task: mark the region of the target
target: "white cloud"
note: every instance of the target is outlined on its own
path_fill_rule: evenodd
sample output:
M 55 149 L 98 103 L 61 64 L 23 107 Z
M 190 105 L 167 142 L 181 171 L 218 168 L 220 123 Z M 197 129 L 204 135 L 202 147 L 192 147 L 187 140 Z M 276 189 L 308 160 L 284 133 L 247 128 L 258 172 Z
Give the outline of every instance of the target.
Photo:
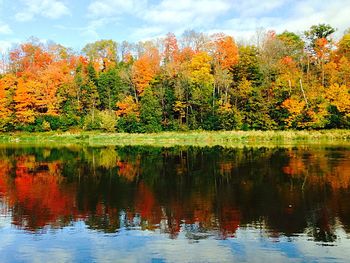
M 105 19 L 101 18 L 103 19 L 98 19 L 90 21 L 88 25 L 85 27 L 80 28 L 79 30 L 81 33 L 81 35 L 86 37 L 92 41 L 96 40 L 99 38 L 99 34 L 97 33 L 98 29 L 102 27 L 108 23 L 107 19 Z
M 335 37 L 341 36 L 346 28 L 350 26 L 348 16 L 348 11 L 350 8 L 350 1 L 334 0 L 325 5 L 321 5 L 318 1 L 313 0 L 297 1 L 293 2 L 287 1 L 281 1 L 282 5 L 273 0 L 265 2 L 261 5 L 255 0 L 243 2 L 241 7 L 235 7 L 234 10 L 240 10 L 235 17 L 222 22 L 220 27 L 215 27 L 215 30 L 229 33 L 237 39 L 241 39 L 250 40 L 256 35 L 256 31 L 260 28 L 275 30 L 280 33 L 286 30 L 301 34 L 304 31 L 309 29 L 313 25 L 321 23 L 326 23 L 338 29 Z M 281 7 L 284 11 L 279 13 Z M 253 7 L 255 2 L 256 9 Z
M 41 247 L 26 246 L 22 246 L 18 248 L 18 254 L 15 258 L 20 260 L 18 261 L 34 262 L 32 263 L 41 262 L 73 262 L 73 256 L 70 250 L 69 249 L 55 248 L 48 249 L 47 251 L 43 251 L 39 248 Z
M 129 233 L 119 233 L 113 244 L 107 239 L 94 236 L 91 239 L 93 255 L 97 262 L 115 262 L 117 258 L 119 262 L 151 262 L 154 257 L 161 259 L 165 262 L 234 262 L 235 259 L 230 250 L 230 248 L 222 244 L 221 240 L 209 239 L 204 239 L 199 242 L 191 242 L 186 236 L 186 231 L 180 232 L 178 237 L 175 239 L 171 239 L 166 235 L 159 234 L 159 232 L 143 231 L 133 231 Z M 135 244 L 135 246 L 127 246 L 128 242 Z
M 132 38 L 137 40 L 138 41 L 144 41 L 159 38 L 164 36 L 164 27 L 160 26 L 147 26 L 139 28 L 138 28 L 133 31 L 131 35 Z
M 135 29 L 130 36 L 134 39 L 143 40 L 153 38 L 159 38 L 169 32 L 172 32 L 178 35 L 182 34 L 186 30 L 190 29 L 205 30 L 216 23 L 221 17 L 228 14 L 232 9 L 229 1 L 221 0 L 214 1 L 210 0 L 179 0 L 175 1 L 169 0 L 162 0 L 156 4 L 150 5 L 140 13 L 138 13 L 138 18 L 144 22 L 143 26 Z
M 7 23 L 5 23 L 0 20 L 0 34 L 9 35 L 7 34 L 12 34 L 12 31 L 10 27 Z M 0 13 L 2 12 L 3 6 L 3 2 L 4 1 L 0 0 Z
M 93 18 L 108 17 L 116 15 L 125 14 L 135 14 L 146 7 L 147 3 L 147 0 L 93 0 L 88 7 L 88 16 Z
M 88 7 L 88 18 L 90 18 L 90 23 L 99 18 L 110 19 L 114 18 L 116 21 L 123 20 L 124 24 L 131 20 L 136 21 L 142 21 L 142 26 L 136 26 L 132 31 L 130 35 L 135 39 L 146 39 L 164 34 L 170 31 L 178 33 L 190 28 L 203 28 L 207 26 L 209 22 L 215 21 L 216 19 L 230 10 L 230 2 L 225 0 L 179 0 L 175 1 L 169 0 L 162 0 L 152 4 L 146 0 L 94 0 Z M 87 29 L 88 34 L 96 33 L 101 28 L 95 27 L 92 31 L 90 25 Z
M 12 31 L 9 25 L 5 24 L 1 22 L 0 23 L 0 34 L 11 34 L 12 32 Z
M 93 0 L 87 8 L 87 16 L 89 20 L 88 25 L 79 29 L 81 35 L 87 38 L 91 41 L 97 40 L 99 37 L 100 28 L 104 28 L 108 25 L 115 24 L 121 20 L 123 16 L 134 17 L 140 16 L 140 12 L 146 9 L 147 5 L 147 0 Z
M 349 19 L 350 1 L 336 0 L 330 1 L 326 4 L 322 5 L 321 6 L 319 1 L 311 0 L 307 0 L 305 1 L 296 3 L 293 9 L 293 16 L 285 22 L 286 26 L 295 30 L 299 28 L 304 30 L 309 28 L 312 25 L 322 23 L 327 23 L 334 27 L 338 29 L 337 36 L 342 35 L 345 29 L 350 27 Z
M 213 21 L 218 17 L 223 14 L 224 14 L 230 10 L 230 5 L 228 1 L 220 0 L 216 1 L 206 0 L 201 1 L 199 0 L 179 0 L 175 1 L 169 0 L 163 0 L 157 5 L 151 7 L 143 13 L 143 17 L 144 21 L 151 23 L 161 23 L 164 25 L 175 25 L 183 27 L 193 26 L 203 26 L 208 25 L 208 22 Z
M 90 21 L 83 34 L 97 37 L 107 24 L 118 26 L 129 32 L 129 39 L 135 40 L 155 38 L 168 32 L 173 32 L 178 35 L 188 29 L 193 29 L 210 33 L 221 32 L 233 35 L 237 39 L 253 39 L 258 28 L 273 29 L 279 33 L 285 30 L 301 33 L 312 25 L 320 23 L 328 23 L 338 29 L 337 36 L 341 35 L 346 28 L 350 26 L 348 18 L 348 10 L 350 10 L 350 1 L 334 0 L 322 5 L 318 0 L 248 0 L 244 1 L 234 0 L 162 0 L 156 1 L 138 0 L 93 0 L 88 7 L 87 17 Z M 104 19 L 104 23 L 100 23 L 100 19 Z
M 263 0 L 265 1 L 257 0 L 246 0 L 244 1 L 234 1 L 232 4 L 233 9 L 234 9 L 238 16 L 243 17 L 259 16 L 261 15 L 266 14 L 284 5 L 289 2 L 291 2 L 291 0 Z
M 15 15 L 16 20 L 22 22 L 31 20 L 37 16 L 41 16 L 52 19 L 57 19 L 65 15 L 71 14 L 68 8 L 62 1 L 56 0 L 22 0 L 23 4 L 24 4 L 25 8 L 24 10 L 17 13 Z
M 13 41 L 1 40 L 0 43 L 0 54 L 5 53 L 12 47 L 13 43 Z

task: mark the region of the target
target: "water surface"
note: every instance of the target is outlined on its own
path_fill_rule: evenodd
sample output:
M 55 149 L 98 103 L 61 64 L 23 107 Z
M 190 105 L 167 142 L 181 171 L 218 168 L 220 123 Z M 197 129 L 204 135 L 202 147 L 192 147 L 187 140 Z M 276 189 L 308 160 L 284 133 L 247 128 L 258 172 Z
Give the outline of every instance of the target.
M 257 262 L 347 262 L 350 257 L 350 149 L 346 147 L 324 146 L 223 148 L 219 147 L 204 148 L 188 147 L 159 148 L 149 147 L 99 147 L 77 146 L 55 148 L 2 145 L 0 149 L 0 262 L 232 262 L 236 261 Z

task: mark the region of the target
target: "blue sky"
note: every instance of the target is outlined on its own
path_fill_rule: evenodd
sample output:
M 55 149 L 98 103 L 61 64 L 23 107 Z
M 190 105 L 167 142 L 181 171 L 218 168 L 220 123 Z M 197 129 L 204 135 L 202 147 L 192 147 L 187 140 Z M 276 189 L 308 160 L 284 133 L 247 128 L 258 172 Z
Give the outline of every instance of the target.
M 78 50 L 88 43 L 100 39 L 112 39 L 118 42 L 125 40 L 134 42 L 162 36 L 169 32 L 173 32 L 177 35 L 181 35 L 184 30 L 191 29 L 208 33 L 222 32 L 232 35 L 239 41 L 251 41 L 259 28 L 272 29 L 281 32 L 286 29 L 297 33 L 307 29 L 313 24 L 328 23 L 337 28 L 339 37 L 350 25 L 349 13 L 350 7 L 350 0 L 334 0 L 325 2 L 317 0 L 265 0 L 148 0 L 0 0 L 0 52 L 8 49 L 12 43 L 22 42 L 33 36 L 45 41 L 50 40 Z

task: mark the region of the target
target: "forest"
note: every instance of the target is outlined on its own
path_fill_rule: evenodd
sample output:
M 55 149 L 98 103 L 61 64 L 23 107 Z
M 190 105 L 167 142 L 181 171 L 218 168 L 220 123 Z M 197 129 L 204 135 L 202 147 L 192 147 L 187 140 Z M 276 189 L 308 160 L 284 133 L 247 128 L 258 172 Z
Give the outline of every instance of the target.
M 172 32 L 156 40 L 133 43 L 125 41 L 118 43 L 112 40 L 101 40 L 88 44 L 79 52 L 52 42 L 44 43 L 34 38 L 17 45 L 1 56 L 0 69 L 0 131 L 37 131 L 98 130 L 110 132 L 149 133 L 164 131 L 211 130 L 284 130 L 350 128 L 350 29 L 337 39 L 332 38 L 337 29 L 327 24 L 318 24 L 299 34 L 286 31 L 280 34 L 270 31 L 257 33 L 256 43 L 239 43 L 231 36 L 220 33 L 210 35 L 190 30 L 177 37 Z

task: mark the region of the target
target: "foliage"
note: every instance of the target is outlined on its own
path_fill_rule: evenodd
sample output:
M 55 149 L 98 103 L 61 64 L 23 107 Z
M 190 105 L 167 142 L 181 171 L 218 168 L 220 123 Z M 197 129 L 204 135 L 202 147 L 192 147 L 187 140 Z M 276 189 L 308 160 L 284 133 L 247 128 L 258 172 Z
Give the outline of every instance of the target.
M 211 35 L 188 30 L 179 38 L 170 32 L 164 39 L 135 43 L 122 42 L 120 45 L 112 40 L 101 40 L 87 44 L 79 55 L 58 44 L 44 44 L 34 38 L 13 48 L 4 58 L 4 70 L 0 77 L 0 131 L 7 132 L 18 130 L 31 131 L 40 131 L 81 129 L 140 133 L 178 130 L 188 131 L 193 129 L 220 130 L 316 129 L 331 128 L 348 128 L 350 119 L 350 38 L 347 30 L 337 43 L 331 38 L 336 29 L 326 23 L 312 26 L 301 35 L 287 31 L 277 34 L 272 30 L 261 34 L 258 44 L 237 45 L 233 37 L 222 33 Z M 121 60 L 117 59 L 120 50 Z
M 155 96 L 150 88 L 147 88 L 144 92 L 140 105 L 140 119 L 142 124 L 142 128 L 144 132 L 150 133 L 154 132 L 158 132 L 162 130 L 161 124 L 162 116 L 161 108 L 159 102 Z
M 117 118 L 115 113 L 113 112 L 107 111 L 103 111 L 99 113 L 101 123 L 100 126 L 101 129 L 108 132 L 115 132 L 116 128 Z

